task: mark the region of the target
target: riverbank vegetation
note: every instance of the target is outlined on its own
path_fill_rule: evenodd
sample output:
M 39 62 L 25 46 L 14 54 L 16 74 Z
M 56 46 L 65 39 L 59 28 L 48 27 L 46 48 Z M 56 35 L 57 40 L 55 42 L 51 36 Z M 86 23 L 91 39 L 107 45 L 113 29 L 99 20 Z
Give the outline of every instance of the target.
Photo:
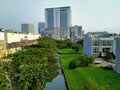
M 38 43 L 39 44 L 35 44 L 22 47 L 22 50 L 15 52 L 17 53 L 12 54 L 10 58 L 12 59 L 10 63 L 9 61 L 9 66 L 8 66 L 5 68 L 2 67 L 4 66 L 1 66 L 3 71 L 4 69 L 6 73 L 7 71 L 7 75 L 9 75 L 10 82 L 8 83 L 11 83 L 12 87 L 13 90 L 43 90 L 45 86 L 46 82 L 48 82 L 52 80 L 55 75 L 57 75 L 57 70 L 55 70 L 56 66 L 55 64 L 56 64 L 55 52 L 57 51 L 56 43 L 54 39 L 46 37 L 42 38 L 39 38 Z M 4 83 L 5 79 L 6 80 L 6 78 L 4 79 L 4 77 L 0 77 L 1 82 L 2 81 L 0 85 L 3 85 L 4 84 L 5 89 L 7 84 L 5 84 Z M 8 62 L 5 63 L 8 65 Z

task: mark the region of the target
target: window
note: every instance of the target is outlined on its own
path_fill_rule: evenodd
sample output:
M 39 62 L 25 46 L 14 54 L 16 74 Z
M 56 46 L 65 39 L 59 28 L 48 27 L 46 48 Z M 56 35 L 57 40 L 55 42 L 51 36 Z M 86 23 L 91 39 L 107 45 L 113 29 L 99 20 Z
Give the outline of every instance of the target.
M 99 53 L 99 48 L 98 47 L 94 47 L 93 49 L 93 53 Z
M 111 46 L 112 42 L 110 41 L 108 41 L 107 44 L 109 46 Z
M 98 41 L 94 41 L 93 44 L 95 46 L 99 46 L 100 44 L 100 42 Z
M 111 46 L 112 42 L 110 41 L 103 41 L 102 44 L 104 46 Z

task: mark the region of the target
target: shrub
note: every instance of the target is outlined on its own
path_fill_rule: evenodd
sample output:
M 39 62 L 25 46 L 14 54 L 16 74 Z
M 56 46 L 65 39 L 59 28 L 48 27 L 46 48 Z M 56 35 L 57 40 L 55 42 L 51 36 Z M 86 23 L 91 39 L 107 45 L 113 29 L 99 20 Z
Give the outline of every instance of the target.
M 80 64 L 80 62 L 76 59 L 78 58 L 74 59 L 69 63 L 69 67 L 72 69 L 73 69 L 79 66 Z
M 98 85 L 96 81 L 95 80 L 90 78 L 91 77 L 89 77 L 85 79 L 84 88 L 84 90 L 110 90 L 110 87 L 108 86 L 102 86 L 102 87 Z
M 82 54 L 77 58 L 73 59 L 69 64 L 69 67 L 72 69 L 78 67 L 85 67 L 91 65 L 89 64 L 93 64 L 94 60 L 94 58 L 92 57 L 88 57 L 83 54 Z

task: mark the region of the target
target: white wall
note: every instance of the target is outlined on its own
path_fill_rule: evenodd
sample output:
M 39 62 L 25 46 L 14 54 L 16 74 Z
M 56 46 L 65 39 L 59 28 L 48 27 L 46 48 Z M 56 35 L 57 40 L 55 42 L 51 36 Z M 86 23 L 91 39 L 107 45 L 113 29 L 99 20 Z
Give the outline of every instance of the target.
M 39 35 L 37 34 L 27 34 L 13 33 L 7 33 L 7 40 L 8 42 L 7 43 L 17 42 L 21 41 L 21 39 L 34 40 L 39 38 Z M 4 32 L 0 32 L 0 40 L 4 40 Z M 28 38 L 25 38 L 26 37 Z
M 0 40 L 4 40 L 4 33 L 2 32 L 0 32 Z

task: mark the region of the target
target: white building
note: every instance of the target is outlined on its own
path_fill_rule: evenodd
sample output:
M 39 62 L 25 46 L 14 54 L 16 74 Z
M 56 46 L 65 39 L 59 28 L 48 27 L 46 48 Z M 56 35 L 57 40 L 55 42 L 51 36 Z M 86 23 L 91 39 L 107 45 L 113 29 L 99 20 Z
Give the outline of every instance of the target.
M 12 33 L 8 32 L 4 31 L 6 32 L 0 32 L 0 40 L 6 40 L 6 43 L 19 42 L 22 40 L 26 39 L 27 40 L 34 40 L 39 38 L 41 36 L 37 34 L 27 33 L 29 34 L 17 33 Z
M 100 56 L 105 56 L 105 51 L 108 50 L 111 52 L 113 52 L 115 55 L 115 39 L 114 38 L 116 37 L 100 37 L 93 35 L 85 35 L 84 38 L 84 44 L 83 53 L 87 55 L 88 56 L 99 56 L 100 53 L 102 55 Z
M 99 36 L 88 34 L 87 33 L 84 37 L 84 42 L 83 53 L 88 56 L 99 56 L 100 52 L 102 57 L 103 56 L 105 55 L 105 51 L 106 49 L 110 51 L 111 53 L 112 51 L 115 56 L 115 65 L 114 70 L 119 73 L 120 73 L 120 37 L 119 36 L 115 36 L 107 37 Z
M 40 35 L 36 34 L 30 34 L 32 33 L 26 34 L 20 33 L 16 33 L 12 32 L 14 33 L 6 32 L 5 30 L 1 30 L 0 33 L 0 58 L 5 55 L 9 53 L 14 53 L 16 50 L 21 48 L 21 46 L 32 44 L 36 43 L 38 41 L 35 39 L 39 39 Z

